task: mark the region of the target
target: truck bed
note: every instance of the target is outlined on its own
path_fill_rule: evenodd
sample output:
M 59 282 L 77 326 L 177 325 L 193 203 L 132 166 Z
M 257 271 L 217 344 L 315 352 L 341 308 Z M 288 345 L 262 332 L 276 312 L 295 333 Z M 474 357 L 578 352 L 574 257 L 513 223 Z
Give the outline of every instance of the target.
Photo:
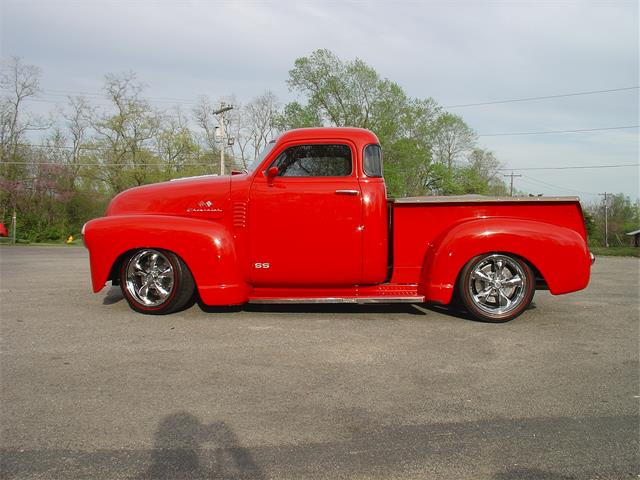
M 576 231 L 586 240 L 586 235 L 581 208 L 578 197 L 491 197 L 476 195 L 438 196 L 401 198 L 390 200 L 390 209 L 392 209 L 392 242 L 393 268 L 391 283 L 398 284 L 410 284 L 419 282 L 422 265 L 427 249 L 443 235 L 457 224 L 467 221 L 491 218 L 519 219 L 539 221 L 558 227 L 566 227 Z

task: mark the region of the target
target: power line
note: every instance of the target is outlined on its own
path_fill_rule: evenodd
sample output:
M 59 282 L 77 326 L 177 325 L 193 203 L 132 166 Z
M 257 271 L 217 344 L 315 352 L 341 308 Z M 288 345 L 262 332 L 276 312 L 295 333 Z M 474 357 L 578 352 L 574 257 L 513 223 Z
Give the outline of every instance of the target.
M 629 163 L 627 164 L 614 164 L 608 165 L 604 164 L 598 165 L 584 165 L 564 166 L 542 167 L 524 167 L 520 168 L 514 167 L 505 167 L 497 169 L 499 171 L 523 171 L 546 170 L 561 170 L 584 169 L 600 169 L 613 168 L 636 167 L 640 167 L 640 163 Z M 21 143 L 20 146 L 33 148 L 56 149 L 73 150 L 74 147 L 65 145 L 54 145 L 32 144 Z M 103 147 L 93 146 L 79 146 L 78 149 L 82 150 L 99 151 L 103 149 Z M 32 164 L 35 162 L 2 162 L 21 165 Z M 152 153 L 159 154 L 157 150 L 151 149 L 147 147 L 142 147 L 146 150 Z M 41 164 L 59 164 L 55 162 L 41 162 Z M 147 166 L 152 164 L 143 164 Z M 92 165 L 96 164 L 88 164 Z
M 66 145 L 57 145 L 35 144 L 30 144 L 22 143 L 18 145 L 23 147 L 36 148 L 48 149 L 59 150 L 73 150 L 77 148 L 79 150 L 100 151 L 109 149 L 107 147 L 91 146 L 90 145 L 86 146 L 81 145 L 77 147 Z M 156 154 L 161 154 L 164 152 L 161 152 L 156 149 L 148 147 L 143 145 L 141 148 L 148 152 Z
M 72 150 L 76 147 L 65 145 L 51 145 L 35 144 L 31 144 L 21 143 L 20 146 L 27 147 L 35 148 L 56 149 L 65 149 Z M 87 146 L 78 146 L 77 149 L 88 150 L 101 150 L 103 147 Z
M 635 167 L 640 167 L 640 164 L 636 163 L 631 163 L 629 164 L 598 165 L 565 166 L 553 167 L 535 167 L 513 168 L 500 168 L 497 170 L 502 171 L 508 170 L 511 171 L 522 171 L 545 170 L 560 170 L 583 169 L 591 169 L 612 168 Z
M 44 90 L 44 89 L 39 92 L 44 96 L 64 97 L 77 96 L 88 97 L 93 100 L 104 100 L 108 102 L 109 98 L 105 93 L 97 92 L 78 91 L 70 90 Z M 198 104 L 197 100 L 192 100 L 183 98 L 167 97 L 150 97 L 142 96 L 141 99 L 153 102 L 163 102 L 194 105 Z M 58 101 L 38 96 L 25 98 L 25 100 L 39 101 L 51 103 L 55 103 Z M 3 91 L 10 91 L 12 90 L 4 88 Z
M 20 162 L 8 161 L 0 163 L 0 164 L 17 165 L 32 165 L 36 166 L 55 165 L 64 167 L 69 166 L 75 167 L 76 166 L 111 167 L 126 167 L 149 166 L 175 166 L 177 165 L 171 165 L 169 162 L 157 163 L 71 163 L 49 162 Z M 212 167 L 212 163 L 180 163 L 176 166 L 204 166 Z
M 514 99 L 490 101 L 484 102 L 464 104 L 446 105 L 442 107 L 446 108 L 456 108 L 480 106 L 489 105 L 533 101 L 549 99 L 579 96 L 615 92 L 634 90 L 640 88 L 639 86 L 633 86 L 631 87 L 627 87 L 611 89 L 576 92 L 562 94 L 543 96 L 526 97 Z
M 611 168 L 634 167 L 640 167 L 640 164 L 616 164 L 612 165 L 600 165 L 578 166 L 544 167 L 504 168 L 496 169 L 499 171 L 521 171 L 544 170 L 560 170 L 583 169 L 602 169 Z M 16 161 L 7 161 L 2 164 L 23 165 L 66 165 L 68 164 L 57 162 L 38 162 Z M 73 163 L 72 166 L 121 166 L 124 164 L 86 163 Z M 143 163 L 133 164 L 129 163 L 125 166 L 160 166 L 167 165 L 166 161 L 165 163 Z M 69 149 L 73 147 L 61 146 L 53 146 L 49 147 L 45 145 L 33 145 L 23 144 L 21 145 L 37 148 L 58 148 Z M 206 163 L 183 163 L 184 166 L 209 166 L 212 164 Z M 88 147 L 85 149 L 93 150 L 98 150 L 98 147 Z M 152 153 L 158 154 L 158 152 L 148 149 L 144 149 Z M 564 188 L 557 186 L 553 186 L 557 188 Z M 524 176 L 528 178 L 532 177 Z M 84 149 L 84 147 L 79 148 Z
M 71 95 L 89 96 L 103 98 L 108 99 L 107 95 L 103 93 L 97 92 L 90 92 L 67 90 L 41 90 L 45 95 L 58 96 L 62 96 L 67 97 Z M 180 102 L 181 103 L 198 103 L 194 101 L 189 99 L 170 97 L 142 97 L 145 99 L 155 101 Z
M 526 132 L 501 133 L 483 134 L 477 135 L 480 137 L 503 136 L 511 136 L 534 135 L 554 134 L 573 133 L 591 132 L 598 131 L 603 131 L 625 129 L 631 129 L 640 127 L 640 125 L 629 125 L 627 126 L 623 126 L 607 127 L 587 129 L 563 130 L 548 131 Z
M 523 177 L 528 180 L 522 180 L 528 183 L 534 182 L 548 187 L 556 188 L 562 191 L 566 191 L 576 193 L 588 195 L 593 195 L 593 196 L 597 195 L 596 193 L 583 191 L 569 188 L 556 185 L 536 179 L 527 175 L 523 175 Z
M 636 90 L 640 88 L 640 86 L 630 86 L 630 87 L 574 92 L 543 96 L 537 96 L 482 102 L 463 104 L 444 105 L 443 108 L 458 108 L 500 104 L 534 101 L 549 99 L 560 98 L 618 92 Z M 91 97 L 95 99 L 108 100 L 105 94 L 98 92 L 92 92 L 72 90 L 60 90 L 51 89 L 42 91 L 43 95 L 54 96 L 67 97 L 71 95 L 75 95 Z M 146 97 L 145 99 L 152 102 L 159 102 L 180 104 L 195 105 L 199 102 L 193 100 L 181 98 L 169 97 Z M 57 103 L 57 101 L 38 97 L 31 97 L 27 100 L 49 103 Z

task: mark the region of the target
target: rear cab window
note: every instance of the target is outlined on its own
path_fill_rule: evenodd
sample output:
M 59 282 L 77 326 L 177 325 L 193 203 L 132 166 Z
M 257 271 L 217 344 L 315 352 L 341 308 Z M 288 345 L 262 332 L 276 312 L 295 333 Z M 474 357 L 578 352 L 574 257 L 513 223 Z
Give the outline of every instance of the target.
M 380 145 L 373 144 L 365 146 L 363 157 L 363 169 L 365 174 L 369 177 L 382 177 L 382 154 Z

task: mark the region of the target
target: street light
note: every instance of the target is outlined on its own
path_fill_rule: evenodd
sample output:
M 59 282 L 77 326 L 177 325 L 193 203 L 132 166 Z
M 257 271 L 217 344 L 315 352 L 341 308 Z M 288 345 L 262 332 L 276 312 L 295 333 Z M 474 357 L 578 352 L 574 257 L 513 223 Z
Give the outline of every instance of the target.
M 221 108 L 213 112 L 214 115 L 220 115 L 224 113 L 233 109 L 235 107 L 232 105 L 227 105 L 226 107 L 224 103 L 225 102 L 221 103 Z
M 235 107 L 232 105 L 227 105 L 222 101 L 220 109 L 213 111 L 213 114 L 219 117 L 219 127 L 216 127 L 215 136 L 220 139 L 220 151 L 221 155 L 220 164 L 220 175 L 224 175 L 224 154 L 225 144 L 224 139 L 226 135 L 225 126 L 225 121 L 224 114 Z

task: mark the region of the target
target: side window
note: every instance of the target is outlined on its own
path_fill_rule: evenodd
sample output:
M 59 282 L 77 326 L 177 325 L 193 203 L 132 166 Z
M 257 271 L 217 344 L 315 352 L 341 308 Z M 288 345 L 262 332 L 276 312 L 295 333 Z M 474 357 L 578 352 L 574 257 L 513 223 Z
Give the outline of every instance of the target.
M 280 154 L 272 165 L 278 167 L 278 176 L 291 177 L 316 177 L 339 176 L 349 176 L 352 172 L 352 160 L 351 149 L 346 145 L 332 144 L 330 145 L 302 145 L 289 148 Z
M 367 176 L 372 177 L 382 177 L 382 158 L 381 147 L 378 145 L 368 145 L 364 151 L 364 171 Z

